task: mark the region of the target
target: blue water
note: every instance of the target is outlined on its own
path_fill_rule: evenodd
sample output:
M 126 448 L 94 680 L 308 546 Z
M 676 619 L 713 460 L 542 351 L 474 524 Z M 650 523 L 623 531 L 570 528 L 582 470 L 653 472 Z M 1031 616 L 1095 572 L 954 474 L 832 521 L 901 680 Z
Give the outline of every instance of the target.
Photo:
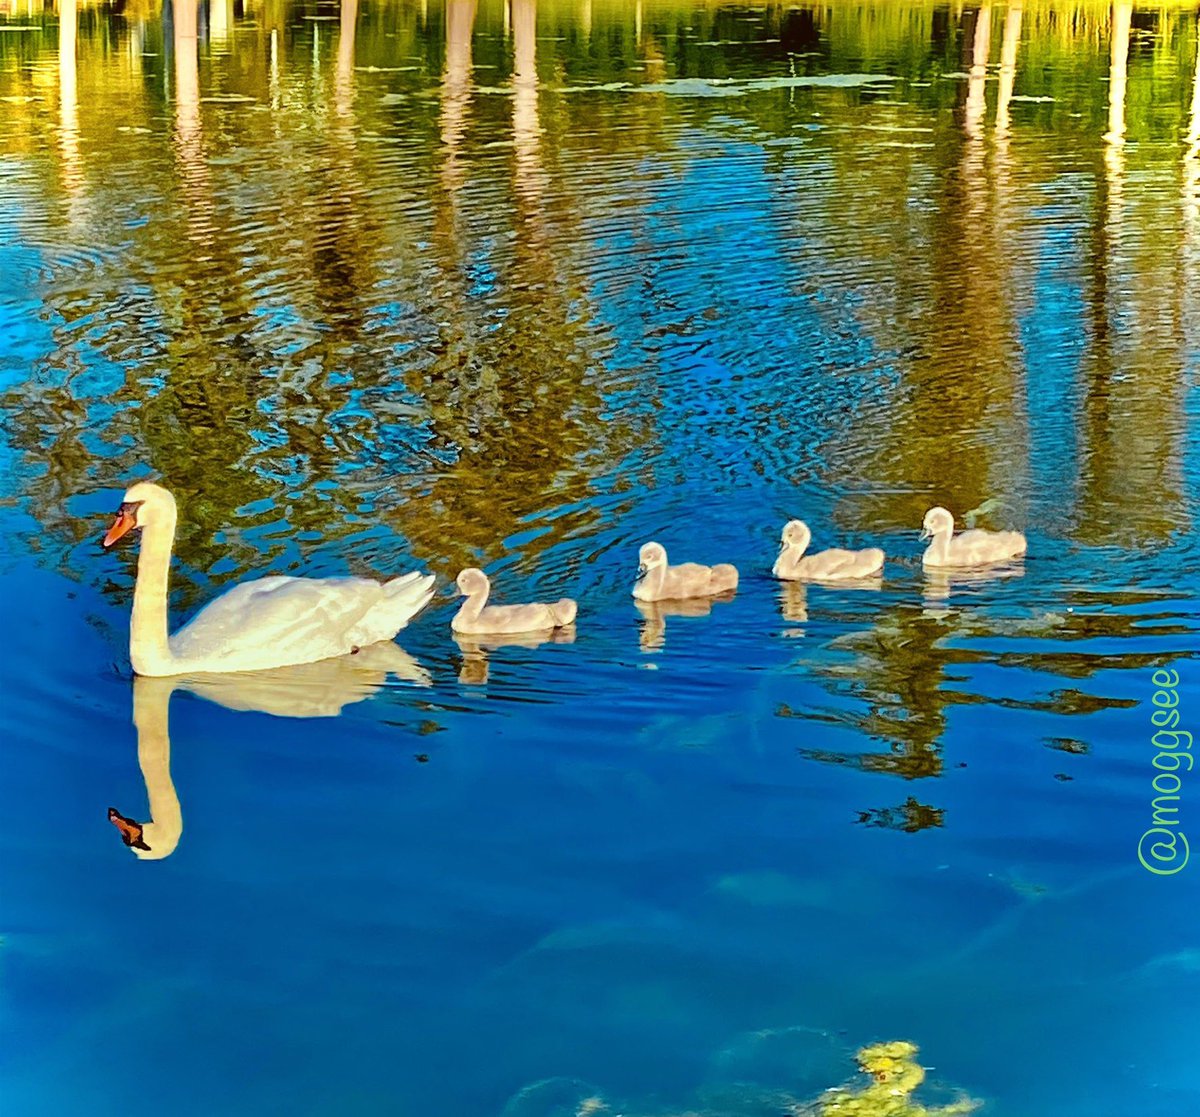
M 80 16 L 77 106 L 65 107 L 54 18 L 0 40 L 0 314 L 0 560 L 8 619 L 0 725 L 0 1109 L 6 1114 L 498 1114 L 783 1114 L 853 1076 L 855 1049 L 880 1039 L 918 1042 L 931 1104 L 965 1091 L 998 1117 L 1179 1117 L 1200 1103 L 1191 1027 L 1200 980 L 1196 863 L 1157 877 L 1138 864 L 1138 839 L 1151 824 L 1153 672 L 1175 668 L 1184 727 L 1199 707 L 1196 373 L 1200 363 L 1195 157 L 1184 145 L 1198 40 L 1194 16 L 1156 17 L 1130 47 L 1127 147 L 1106 149 L 1108 30 L 1057 48 L 1039 8 L 1024 13 L 1015 90 L 1011 135 L 995 127 L 1002 13 L 993 12 L 982 140 L 965 129 L 976 13 L 897 16 L 864 45 L 865 15 L 673 6 L 538 10 L 532 103 L 519 92 L 528 5 L 513 8 L 395 4 L 355 14 L 331 5 L 201 13 L 197 102 L 189 107 L 170 22 L 89 9 Z M 168 694 L 130 676 L 126 633 L 136 545 L 105 553 L 98 541 L 128 482 L 156 476 L 180 498 L 173 623 L 234 582 L 259 574 L 435 571 L 443 592 L 398 640 L 416 662 L 404 678 L 356 678 L 337 717 L 282 717 L 245 708 L 236 688 Z M 574 640 L 480 649 L 451 639 L 453 574 L 484 564 L 502 600 L 579 599 Z M 979 522 L 1025 529 L 1030 552 L 1022 567 L 943 584 L 921 572 L 922 511 L 941 501 L 961 515 L 994 499 Z M 629 597 L 639 544 L 653 537 L 677 559 L 738 564 L 739 592 L 691 615 L 638 611 Z M 814 527 L 814 545 L 883 545 L 889 561 L 881 587 L 780 586 L 769 574 L 782 522 L 800 514 Z M 151 860 L 135 858 L 105 817 L 109 807 L 143 822 L 169 786 Z M 687 80 L 784 78 L 871 73 L 890 81 L 741 90 Z M 1200 783 L 1181 772 L 1180 829 L 1196 827 Z M 467 90 L 445 38 L 470 30 Z M 339 53 L 338 23 L 308 14 L 356 22 L 355 55 Z M 817 57 L 800 50 L 801 13 L 815 18 Z M 284 705 L 319 688 L 283 680 Z M 588 88 L 620 80 L 665 91 Z

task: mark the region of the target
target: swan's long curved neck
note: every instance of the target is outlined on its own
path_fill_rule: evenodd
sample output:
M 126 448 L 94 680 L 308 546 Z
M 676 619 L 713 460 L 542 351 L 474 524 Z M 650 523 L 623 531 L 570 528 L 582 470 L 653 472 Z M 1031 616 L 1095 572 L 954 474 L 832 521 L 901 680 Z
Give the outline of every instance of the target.
M 173 660 L 168 641 L 167 595 L 171 555 L 176 523 L 175 513 L 173 508 L 144 527 L 140 548 L 130 627 L 130 658 L 133 669 L 138 675 L 159 676 L 172 673 Z

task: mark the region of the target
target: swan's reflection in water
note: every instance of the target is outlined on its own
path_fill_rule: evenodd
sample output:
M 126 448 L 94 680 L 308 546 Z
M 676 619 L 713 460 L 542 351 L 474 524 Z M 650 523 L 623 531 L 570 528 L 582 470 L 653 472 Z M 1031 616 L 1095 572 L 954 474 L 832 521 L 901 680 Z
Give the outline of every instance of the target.
M 110 806 L 108 816 L 131 851 L 140 859 L 155 860 L 171 856 L 179 841 L 183 828 L 181 807 L 170 775 L 169 704 L 175 690 L 185 690 L 232 710 L 261 712 L 280 717 L 337 717 L 344 707 L 369 697 L 384 685 L 390 675 L 414 685 L 429 686 L 432 679 L 416 660 L 394 642 L 385 641 L 338 658 L 266 671 L 219 674 L 203 673 L 156 678 L 136 676 L 133 685 L 133 718 L 138 740 L 138 758 L 147 792 L 150 821 L 140 823 Z
M 548 643 L 557 644 L 569 644 L 575 642 L 576 630 L 574 623 L 557 629 L 523 634 L 508 634 L 493 636 L 471 636 L 455 633 L 451 636 L 463 655 L 458 678 L 460 683 L 471 685 L 483 685 L 489 681 L 489 653 L 504 647 L 536 648 Z
M 704 617 L 710 614 L 713 604 L 732 602 L 736 594 L 736 590 L 714 596 L 672 600 L 650 601 L 634 600 L 634 604 L 643 619 L 639 640 L 642 651 L 649 653 L 659 651 L 665 646 L 666 617 L 672 616 L 687 617 Z
M 882 589 L 883 579 L 882 571 L 863 578 L 841 579 L 825 581 L 817 579 L 781 582 L 779 589 L 779 599 L 781 615 L 786 622 L 803 623 L 809 620 L 808 603 L 808 589 L 812 586 L 823 587 L 831 591 L 852 590 L 878 591 Z M 794 636 L 804 636 L 803 630 L 789 630 L 785 635 Z

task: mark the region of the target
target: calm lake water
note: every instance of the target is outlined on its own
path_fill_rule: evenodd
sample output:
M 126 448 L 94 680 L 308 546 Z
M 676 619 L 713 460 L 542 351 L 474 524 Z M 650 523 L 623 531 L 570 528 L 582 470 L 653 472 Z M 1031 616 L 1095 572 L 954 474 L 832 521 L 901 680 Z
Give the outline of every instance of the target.
M 6 1115 L 385 1114 L 562 1117 L 583 1113 L 779 1117 L 853 1075 L 855 1049 L 882 1038 L 919 1043 L 931 1101 L 969 1093 L 997 1117 L 1175 1117 L 1200 1110 L 1194 1023 L 1200 984 L 1200 862 L 1154 876 L 1137 859 L 1152 814 L 1154 670 L 1178 670 L 1183 726 L 1200 726 L 1197 370 L 1200 366 L 1200 74 L 1195 10 L 1120 5 L 750 4 L 669 0 L 288 3 L 208 0 L 199 8 L 3 1 L 0 27 L 0 560 L 7 618 L 0 711 L 0 1107 Z M 443 589 L 388 661 L 205 687 L 132 680 L 126 642 L 136 544 L 103 552 L 98 541 L 127 483 L 159 477 L 182 506 L 172 598 L 177 622 L 224 587 L 256 574 L 434 571 Z M 575 640 L 493 648 L 452 640 L 453 575 L 481 564 L 506 601 L 577 597 Z M 1029 559 L 991 578 L 938 580 L 921 573 L 918 528 L 933 503 L 1029 534 Z M 769 575 L 782 523 L 805 517 L 817 545 L 883 545 L 889 562 L 878 586 L 782 588 Z M 738 564 L 736 597 L 692 610 L 638 610 L 629 597 L 639 544 L 655 537 L 678 559 Z M 110 806 L 148 826 L 152 857 L 135 858 L 105 816 Z M 1200 832 L 1200 776 L 1181 771 L 1178 828 Z

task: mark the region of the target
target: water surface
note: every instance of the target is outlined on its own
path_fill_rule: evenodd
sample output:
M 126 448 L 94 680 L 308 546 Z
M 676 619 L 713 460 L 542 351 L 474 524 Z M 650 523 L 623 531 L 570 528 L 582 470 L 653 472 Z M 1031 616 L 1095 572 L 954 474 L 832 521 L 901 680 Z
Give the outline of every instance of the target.
M 0 724 L 5 812 L 0 832 L 0 1099 L 7 1114 L 411 1113 L 551 1117 L 598 1098 L 614 1113 L 778 1114 L 852 1075 L 854 1049 L 880 1038 L 919 1042 L 935 1099 L 962 1089 L 1000 1117 L 1175 1117 L 1200 1103 L 1190 1027 L 1200 979 L 1196 872 L 1154 877 L 1136 855 L 1151 816 L 1153 671 L 1178 670 L 1184 726 L 1197 704 L 1197 369 L 1200 365 L 1200 74 L 1196 14 L 1173 6 L 546 2 L 227 3 L 100 6 L 11 4 L 0 22 L 0 550 L 8 618 Z M 124 487 L 142 476 L 163 480 L 182 506 L 173 589 L 175 620 L 250 575 L 433 571 L 446 588 L 463 565 L 483 565 L 506 600 L 579 599 L 575 639 L 501 648 L 451 640 L 449 591 L 400 636 L 405 655 L 264 682 L 131 680 L 125 639 L 136 548 L 103 553 L 98 541 Z M 1029 535 L 1029 559 L 985 579 L 925 577 L 916 531 L 935 503 Z M 814 545 L 883 545 L 889 564 L 875 587 L 781 587 L 768 576 L 781 527 L 793 515 L 813 525 Z M 676 558 L 739 565 L 739 593 L 708 608 L 637 610 L 628 596 L 639 544 L 654 537 Z M 151 857 L 135 857 L 106 819 L 108 807 L 151 825 Z M 1200 784 L 1183 772 L 1180 825 L 1195 826 Z

